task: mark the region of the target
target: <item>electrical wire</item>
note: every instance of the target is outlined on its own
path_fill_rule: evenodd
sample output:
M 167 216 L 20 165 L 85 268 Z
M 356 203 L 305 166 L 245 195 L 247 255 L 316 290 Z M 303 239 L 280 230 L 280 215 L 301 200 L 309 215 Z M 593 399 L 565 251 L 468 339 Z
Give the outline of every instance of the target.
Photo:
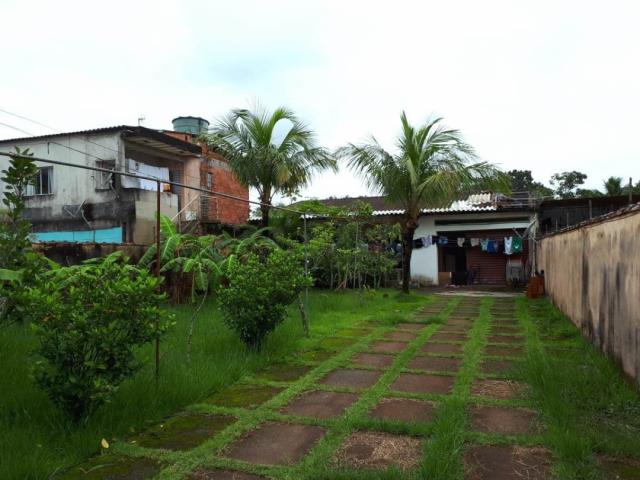
M 301 215 L 306 217 L 306 213 L 297 210 L 243 198 L 221 192 L 212 191 L 178 182 L 163 179 L 156 177 L 98 167 L 94 167 L 86 165 L 80 165 L 57 160 L 40 158 L 38 157 L 6 152 L 0 152 L 0 156 L 9 157 L 14 157 L 28 159 L 39 162 L 76 168 L 93 171 L 115 174 L 131 177 L 143 180 L 148 180 L 180 187 L 201 192 L 214 197 L 221 197 L 261 206 L 266 206 L 273 209 L 287 211 Z
M 0 112 L 7 114 L 20 119 L 25 120 L 53 131 L 60 135 L 66 133 L 59 129 L 50 126 L 22 115 L 14 113 L 0 107 Z M 93 144 L 100 147 L 114 152 L 119 154 L 119 151 L 110 147 L 103 145 L 88 139 L 83 139 L 84 142 Z M 28 135 L 35 136 L 34 134 L 23 131 L 23 133 L 27 133 Z M 56 143 L 55 141 L 50 143 Z M 14 128 L 13 126 L 9 128 Z

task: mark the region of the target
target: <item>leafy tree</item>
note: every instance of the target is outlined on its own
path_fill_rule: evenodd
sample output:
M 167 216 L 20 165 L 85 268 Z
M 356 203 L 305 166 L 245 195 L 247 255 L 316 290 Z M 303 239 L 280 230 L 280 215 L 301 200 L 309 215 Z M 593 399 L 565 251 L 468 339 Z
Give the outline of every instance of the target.
M 26 206 L 25 198 L 27 186 L 32 183 L 38 169 L 33 161 L 27 157 L 33 156 L 28 149 L 22 150 L 16 147 L 16 156 L 10 158 L 9 167 L 1 172 L 2 176 L 1 180 L 6 184 L 4 195 L 2 202 L 6 209 L 5 214 L 7 221 L 0 223 L 0 268 L 13 269 L 20 269 L 26 264 L 26 253 L 31 250 L 31 243 L 28 236 L 29 235 L 30 223 L 22 217 Z
M 622 177 L 615 176 L 611 176 L 606 180 L 605 180 L 603 184 L 604 190 L 604 194 L 608 196 L 619 196 L 624 194 L 623 179 Z
M 215 128 L 213 134 L 204 137 L 210 148 L 225 157 L 239 181 L 246 186 L 255 188 L 263 205 L 261 207 L 262 227 L 269 227 L 270 204 L 276 194 L 290 195 L 295 193 L 298 189 L 307 185 L 313 173 L 329 168 L 335 170 L 336 162 L 325 149 L 317 146 L 314 133 L 289 109 L 281 107 L 272 112 L 259 107 L 253 112 L 246 109 L 232 110 Z
M 300 256 L 294 252 L 277 249 L 264 256 L 251 253 L 243 258 L 233 257 L 227 265 L 225 285 L 220 290 L 218 295 L 225 322 L 240 338 L 248 346 L 253 349 L 260 349 L 267 335 L 271 332 L 285 319 L 287 312 L 286 308 L 299 298 L 300 292 L 312 282 L 305 274 Z
M 553 195 L 553 190 L 539 182 L 535 181 L 530 170 L 519 170 L 515 169 L 507 172 L 510 182 L 510 187 L 512 191 L 517 192 L 525 191 L 530 193 L 534 196 L 540 198 L 549 197 Z
M 0 322 L 11 323 L 24 320 L 29 308 L 29 301 L 26 295 L 28 288 L 37 283 L 39 276 L 51 268 L 57 268 L 57 264 L 38 253 L 32 251 L 31 241 L 29 237 L 30 225 L 29 221 L 24 218 L 24 211 L 26 207 L 26 192 L 28 185 L 32 183 L 38 169 L 31 158 L 32 154 L 27 149 L 21 150 L 17 146 L 15 150 L 16 156 L 10 157 L 9 167 L 1 172 L 3 181 L 6 187 L 2 201 L 5 207 L 4 218 L 0 223 L 0 272 L 4 272 L 0 276 Z
M 402 205 L 405 211 L 401 225 L 403 250 L 403 291 L 408 293 L 410 282 L 410 266 L 414 236 L 421 210 L 428 207 L 446 206 L 464 193 L 470 191 L 480 183 L 508 189 L 508 178 L 495 166 L 486 162 L 478 162 L 473 148 L 464 141 L 459 131 L 443 127 L 440 118 L 435 118 L 416 128 L 411 125 L 403 112 L 401 116 L 402 132 L 397 138 L 397 150 L 394 154 L 386 152 L 372 136 L 370 143 L 356 145 L 352 143 L 338 151 L 341 156 L 347 158 L 351 166 L 366 177 L 368 185 L 386 195 L 389 199 Z
M 555 195 L 561 199 L 576 198 L 576 191 L 579 186 L 584 184 L 585 180 L 587 179 L 587 175 L 578 171 L 565 171 L 567 172 L 557 173 L 551 177 L 550 182 L 555 188 Z
M 170 316 L 160 306 L 164 297 L 156 292 L 158 280 L 148 272 L 130 265 L 118 251 L 102 259 L 91 260 L 82 265 L 57 269 L 48 273 L 41 285 L 30 290 L 31 305 L 30 313 L 39 343 L 36 352 L 42 359 L 36 363 L 34 371 L 37 384 L 76 422 L 83 420 L 102 404 L 110 399 L 124 380 L 130 377 L 140 366 L 135 357 L 136 347 L 150 342 L 165 332 L 169 325 Z
M 575 192 L 575 197 L 578 198 L 585 198 L 602 197 L 603 195 L 604 194 L 600 191 L 596 189 L 586 189 L 578 188 Z

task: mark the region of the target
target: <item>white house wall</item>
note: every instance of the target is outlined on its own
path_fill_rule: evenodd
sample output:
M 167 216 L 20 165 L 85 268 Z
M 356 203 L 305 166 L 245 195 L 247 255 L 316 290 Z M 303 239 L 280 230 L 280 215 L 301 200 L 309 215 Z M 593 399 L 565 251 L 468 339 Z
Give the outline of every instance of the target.
M 415 239 L 431 235 L 437 235 L 437 232 L 447 232 L 493 230 L 500 229 L 527 228 L 533 218 L 533 214 L 518 212 L 488 212 L 486 213 L 432 215 L 424 215 L 420 217 L 418 227 L 414 235 Z M 413 250 L 411 262 L 411 275 L 413 280 L 425 285 L 438 284 L 438 247 L 433 245 Z M 482 220 L 495 219 L 492 223 L 470 223 L 435 226 L 435 221 L 452 220 Z M 526 216 L 530 219 L 526 221 L 499 221 L 502 219 Z
M 75 164 L 95 167 L 97 160 L 94 156 L 107 160 L 116 160 L 116 168 L 120 168 L 123 152 L 120 152 L 119 132 L 109 134 L 85 136 L 81 135 L 59 136 L 48 139 L 35 139 L 23 141 L 18 140 L 15 144 L 0 144 L 0 152 L 15 152 L 14 145 L 22 149 L 27 148 L 37 157 L 68 162 Z M 83 202 L 94 203 L 103 202 L 115 196 L 112 191 L 96 190 L 95 173 L 89 170 L 57 165 L 53 165 L 53 194 L 31 197 L 27 202 L 27 208 L 47 208 L 49 218 L 64 216 L 63 205 L 79 205 Z M 0 157 L 0 170 L 6 169 L 10 161 L 8 157 Z M 37 162 L 38 167 L 52 166 L 41 162 Z M 0 182 L 0 192 L 4 192 L 6 186 Z

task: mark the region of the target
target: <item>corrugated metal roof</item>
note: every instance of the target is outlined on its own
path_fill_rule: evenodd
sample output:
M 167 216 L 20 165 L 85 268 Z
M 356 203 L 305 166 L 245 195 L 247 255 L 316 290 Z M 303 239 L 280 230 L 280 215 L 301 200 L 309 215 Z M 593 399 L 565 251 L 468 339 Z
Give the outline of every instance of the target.
M 454 201 L 449 207 L 431 208 L 422 209 L 420 213 L 446 213 L 485 212 L 495 211 L 498 209 L 495 202 L 495 194 L 491 193 L 480 193 L 470 195 L 464 200 Z M 332 198 L 319 201 L 328 206 L 344 207 L 352 205 L 356 201 L 361 201 L 370 204 L 373 208 L 373 216 L 385 216 L 402 215 L 405 211 L 398 206 L 401 206 L 388 201 L 384 196 L 376 196 L 366 197 L 360 197 Z
M 400 205 L 390 201 L 386 198 L 382 196 L 363 196 L 359 197 L 331 198 L 318 201 L 327 206 L 340 207 L 347 207 L 358 201 L 366 203 L 372 206 L 374 216 L 400 215 L 404 213 L 404 209 L 400 208 Z M 464 200 L 455 201 L 448 207 L 422 209 L 420 213 L 439 213 L 462 212 L 496 211 L 495 195 L 491 193 L 480 193 L 471 195 Z
M 132 137 L 145 137 L 177 148 L 177 149 L 192 153 L 201 153 L 201 147 L 195 144 L 187 142 L 163 133 L 161 131 L 139 126 L 118 125 L 114 126 L 92 129 L 75 131 L 71 132 L 57 133 L 27 137 L 29 136 L 0 140 L 0 144 L 22 142 L 26 141 L 80 135 L 91 135 L 121 131 L 125 132 Z

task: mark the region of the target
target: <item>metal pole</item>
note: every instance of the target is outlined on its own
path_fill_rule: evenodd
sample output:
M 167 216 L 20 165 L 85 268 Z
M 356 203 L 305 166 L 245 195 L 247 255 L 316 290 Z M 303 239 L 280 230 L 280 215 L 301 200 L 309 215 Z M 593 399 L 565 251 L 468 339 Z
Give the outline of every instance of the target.
M 590 198 L 588 202 L 589 212 L 589 219 L 591 219 L 593 218 L 592 211 L 592 201 Z
M 307 225 L 307 221 L 306 214 L 303 214 L 303 219 L 304 241 L 304 272 L 306 277 L 308 274 L 308 242 Z M 309 292 L 308 285 L 305 289 L 305 310 L 308 311 L 308 290 Z
M 161 202 L 161 184 L 159 180 L 156 180 L 157 193 L 156 196 L 156 227 L 155 231 L 156 253 L 156 262 L 155 275 L 159 280 L 161 267 L 160 264 L 160 254 L 161 250 L 160 243 L 160 224 Z M 155 352 L 155 379 L 157 385 L 159 378 L 160 356 L 159 322 L 159 318 L 156 318 L 156 329 Z
M 630 206 L 633 202 L 633 190 L 632 177 L 629 177 L 628 196 L 629 204 Z

